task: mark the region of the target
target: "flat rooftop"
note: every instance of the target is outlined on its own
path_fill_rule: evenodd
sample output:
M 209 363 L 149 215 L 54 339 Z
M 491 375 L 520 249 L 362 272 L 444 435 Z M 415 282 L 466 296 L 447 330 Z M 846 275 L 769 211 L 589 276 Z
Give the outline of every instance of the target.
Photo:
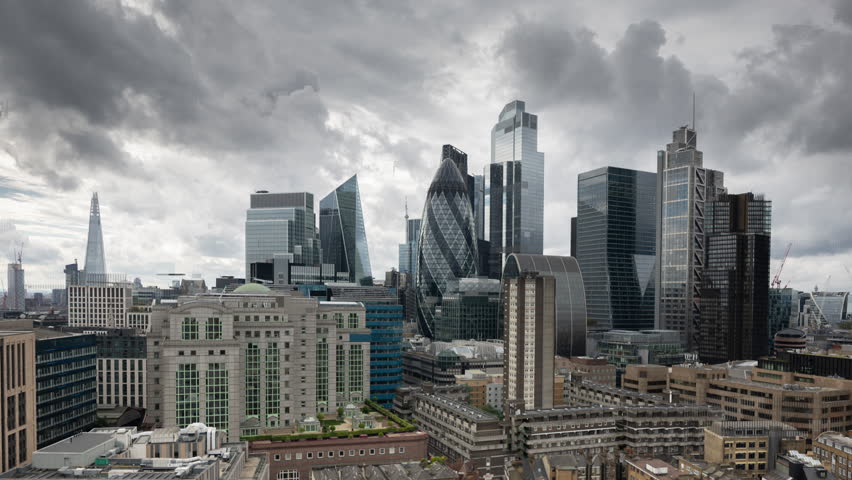
M 97 446 L 110 441 L 114 441 L 114 435 L 107 433 L 103 433 L 83 432 L 50 445 L 37 450 L 38 453 L 83 453 L 88 451 Z

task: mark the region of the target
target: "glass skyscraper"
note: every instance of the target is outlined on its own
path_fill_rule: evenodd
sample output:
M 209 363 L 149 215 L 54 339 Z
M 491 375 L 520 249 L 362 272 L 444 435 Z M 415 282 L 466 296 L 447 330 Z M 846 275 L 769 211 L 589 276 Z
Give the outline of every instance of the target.
M 290 263 L 316 265 L 320 263 L 319 242 L 317 236 L 313 194 L 305 192 L 291 193 L 271 193 L 262 190 L 250 195 L 250 207 L 246 213 L 245 235 L 246 281 L 251 282 L 251 264 L 258 262 L 272 262 L 276 255 L 284 255 L 289 257 Z
M 507 259 L 503 275 L 504 288 L 508 279 L 514 279 L 530 274 L 553 277 L 556 281 L 555 289 L 555 324 L 556 335 L 554 339 L 556 355 L 567 357 L 586 355 L 587 315 L 583 279 L 579 265 L 573 257 L 542 255 L 512 254 Z M 505 332 L 508 336 L 511 332 Z
M 656 174 L 615 167 L 604 167 L 578 175 L 578 214 L 576 222 L 576 250 L 576 258 L 581 268 L 586 294 L 586 305 L 590 327 L 606 329 L 641 330 L 654 328 L 654 309 L 655 295 L 653 271 L 655 259 L 656 227 Z
M 478 257 L 473 214 L 465 180 L 454 161 L 446 157 L 442 162 L 432 181 L 428 191 L 422 217 L 422 224 L 418 248 L 416 281 L 419 327 L 422 334 L 431 338 L 435 336 L 435 312 L 452 281 L 476 275 Z
M 491 163 L 486 170 L 489 202 L 488 227 L 490 245 L 489 274 L 492 278 L 500 278 L 506 257 L 513 253 L 541 254 L 543 249 L 544 177 L 544 154 L 537 150 L 538 116 L 525 112 L 525 102 L 516 100 L 505 106 L 492 130 L 491 141 Z
M 774 345 L 774 338 L 775 334 L 784 329 L 798 327 L 798 320 L 800 292 L 791 288 L 769 288 L 769 323 L 768 340 L 770 345 Z
M 705 247 L 706 257 L 701 284 L 701 324 L 698 347 L 700 361 L 707 363 L 718 363 L 735 360 L 755 360 L 768 354 L 769 340 L 769 279 L 771 228 L 771 202 L 751 193 L 735 195 L 724 194 L 705 204 Z
M 358 184 L 356 174 L 320 201 L 320 236 L 324 263 L 334 264 L 338 272 L 349 272 L 350 281 L 355 283 L 368 282 L 372 285 L 372 274 L 365 228 Z
M 689 352 L 697 349 L 700 326 L 700 280 L 705 261 L 704 232 L 704 203 L 724 191 L 722 172 L 703 168 L 703 152 L 697 150 L 697 136 L 694 129 L 684 126 L 673 132 L 673 141 L 657 154 L 657 207 L 655 305 L 657 328 L 681 331 Z
M 417 264 L 417 248 L 421 226 L 421 219 L 410 219 L 406 214 L 406 239 L 405 243 L 399 244 L 399 272 L 409 274 L 409 278 L 416 278 Z
M 87 274 L 106 274 L 106 267 L 103 238 L 98 196 L 97 193 L 93 193 L 91 201 L 88 235 L 86 253 L 85 265 L 84 269 Z
M 485 340 L 502 338 L 502 323 L 500 303 L 501 284 L 499 280 L 483 278 L 462 278 L 450 283 L 447 294 L 443 297 L 439 315 L 436 315 L 436 340 L 449 342 L 453 340 Z

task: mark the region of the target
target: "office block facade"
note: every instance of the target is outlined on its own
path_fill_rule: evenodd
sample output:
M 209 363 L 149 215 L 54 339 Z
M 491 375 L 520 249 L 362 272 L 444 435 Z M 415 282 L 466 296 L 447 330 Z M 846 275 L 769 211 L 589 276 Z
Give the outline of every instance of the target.
M 416 281 L 419 329 L 422 334 L 432 339 L 435 335 L 436 310 L 440 305 L 452 281 L 476 275 L 478 254 L 474 226 L 473 214 L 466 183 L 456 164 L 450 159 L 446 159 L 442 162 L 429 187 L 422 217 L 423 222 L 418 248 L 418 261 Z
M 684 126 L 673 132 L 673 141 L 657 154 L 657 217 L 655 277 L 655 312 L 658 329 L 681 331 L 689 351 L 697 349 L 700 333 L 700 286 L 705 258 L 704 219 L 705 202 L 714 198 L 723 191 L 723 174 L 703 167 L 703 153 L 697 149 L 697 135 L 694 129 Z
M 589 325 L 596 328 L 637 330 L 654 328 L 655 283 L 653 274 L 656 242 L 656 174 L 614 167 L 606 167 L 579 174 L 578 179 L 578 217 L 571 237 L 576 239 L 576 257 L 581 269 L 586 293 L 586 303 Z
M 300 420 L 353 403 L 359 403 L 368 398 L 370 383 L 369 330 L 365 325 L 365 311 L 362 304 L 353 302 L 323 302 L 285 291 L 275 292 L 259 284 L 247 284 L 228 294 L 212 294 L 186 298 L 175 307 L 158 310 L 148 338 L 150 357 L 148 376 L 148 421 L 156 425 L 181 426 L 198 421 L 227 432 L 229 441 L 237 441 L 240 435 L 255 435 L 267 428 L 296 427 Z
M 147 360 L 147 339 L 133 329 L 107 329 L 96 334 L 98 389 L 98 408 L 110 408 L 118 406 L 145 408 L 147 404 L 146 384 Z
M 320 235 L 323 263 L 334 264 L 338 272 L 349 272 L 349 281 L 359 283 L 369 281 L 372 285 L 372 274 L 364 220 L 357 175 L 354 175 L 320 201 Z
M 37 446 L 41 448 L 78 433 L 90 430 L 95 425 L 97 405 L 97 376 L 96 363 L 97 351 L 95 335 L 66 333 L 43 329 L 36 329 L 37 424 Z
M 0 474 L 13 468 L 29 464 L 36 449 L 36 379 L 35 370 L 36 356 L 35 338 L 33 332 L 0 331 L 0 412 L 2 412 L 0 424 Z
M 554 367 L 556 320 L 556 300 L 557 290 L 555 278 L 534 273 L 525 273 L 516 277 L 504 278 L 503 302 L 505 325 L 505 352 L 506 358 L 504 387 L 506 395 L 504 406 L 510 411 L 516 408 L 527 409 L 551 408 L 553 404 Z
M 543 254 L 544 192 L 544 154 L 537 149 L 538 116 L 527 112 L 523 101 L 516 100 L 504 106 L 492 131 L 491 140 L 491 162 L 485 173 L 488 178 L 489 213 L 488 226 L 490 247 L 489 270 L 491 278 L 499 278 L 507 257 L 512 253 Z
M 283 193 L 272 193 L 262 190 L 250 195 L 250 208 L 246 211 L 245 234 L 245 249 L 246 281 L 250 283 L 251 264 L 258 262 L 271 262 L 276 254 L 289 256 L 291 263 L 315 265 L 320 263 L 320 245 L 316 229 L 316 219 L 313 194 L 305 192 Z
M 459 339 L 485 340 L 502 338 L 503 327 L 501 315 L 500 300 L 501 286 L 499 280 L 483 278 L 463 278 L 450 283 L 449 293 L 444 295 L 439 315 L 436 316 L 436 334 L 435 339 L 441 341 L 450 341 Z
M 396 391 L 403 383 L 403 308 L 393 289 L 373 286 L 368 287 L 330 286 L 329 291 L 330 300 L 360 302 L 365 306 L 366 326 L 369 330 L 370 379 L 369 398 L 387 408 L 391 408 Z
M 719 363 L 732 360 L 755 360 L 768 354 L 769 286 L 771 202 L 751 193 L 736 195 L 723 194 L 714 200 L 705 203 L 705 262 L 700 292 L 702 313 L 698 349 L 700 359 L 707 363 Z
M 128 328 L 128 316 L 132 308 L 132 289 L 128 283 L 114 283 L 110 282 L 91 285 L 72 285 L 68 287 L 68 326 L 75 327 L 122 328 Z M 140 322 L 138 316 L 133 318 L 133 325 L 144 325 L 144 321 Z
M 556 301 L 555 350 L 555 354 L 563 357 L 582 356 L 586 354 L 586 343 L 587 321 L 585 298 L 585 292 L 582 275 L 577 261 L 571 257 L 543 255 L 512 254 L 507 259 L 502 278 L 514 278 L 523 274 L 532 272 L 553 277 L 556 281 L 557 294 Z

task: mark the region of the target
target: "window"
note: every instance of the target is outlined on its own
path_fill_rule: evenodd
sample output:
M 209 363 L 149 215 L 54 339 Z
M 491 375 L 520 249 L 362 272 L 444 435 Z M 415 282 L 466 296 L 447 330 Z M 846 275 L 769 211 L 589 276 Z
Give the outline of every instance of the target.
M 349 450 L 348 455 L 351 456 L 355 456 L 355 451 L 353 450 Z
M 205 334 L 206 334 L 205 338 L 208 340 L 222 340 L 222 324 L 221 319 L 217 318 L 208 318 L 206 322 Z
M 402 454 L 405 452 L 405 447 L 399 447 L 399 453 Z
M 313 456 L 312 452 L 307 452 L 306 454 L 306 458 L 308 459 L 312 459 L 313 457 Z
M 369 452 L 370 455 L 375 455 L 376 452 L 375 449 L 370 449 Z
M 181 327 L 181 340 L 198 340 L 198 323 L 196 318 L 188 317 L 183 320 Z
M 359 455 L 362 456 L 366 455 L 365 454 L 365 450 L 364 449 L 360 449 L 359 451 Z
M 386 454 L 385 453 L 385 449 L 384 448 L 380 448 L 379 450 L 379 454 L 382 455 Z
M 392 455 L 395 453 L 395 449 L 394 447 L 390 447 L 388 452 L 391 456 Z
M 339 458 L 340 457 L 344 457 L 345 456 L 345 452 L 342 450 L 341 449 L 338 453 Z
M 358 314 L 356 313 L 350 313 L 348 319 L 348 328 L 353 329 L 358 328 Z
M 319 451 L 321 452 L 317 452 L 317 458 L 323 458 L 323 452 Z
M 301 460 L 302 458 L 302 454 L 301 452 L 297 452 L 295 455 L 295 459 L 297 460 Z
M 327 456 L 330 458 L 333 458 L 334 457 L 334 453 L 333 451 L 329 451 Z
M 276 461 L 280 461 L 281 457 L 280 459 L 280 454 L 275 454 L 274 456 L 274 460 Z
M 299 472 L 296 470 L 283 470 L 278 472 L 277 476 L 277 480 L 300 480 Z

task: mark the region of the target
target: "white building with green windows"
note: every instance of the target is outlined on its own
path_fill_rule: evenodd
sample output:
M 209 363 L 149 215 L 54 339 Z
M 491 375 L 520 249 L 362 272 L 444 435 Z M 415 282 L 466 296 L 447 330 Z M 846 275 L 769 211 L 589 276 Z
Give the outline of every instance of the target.
M 220 295 L 208 294 L 179 298 L 175 306 L 157 307 L 152 313 L 151 332 L 148 337 L 149 393 L 147 420 L 159 426 L 184 426 L 197 421 L 228 432 L 228 441 L 237 441 L 240 435 L 253 435 L 270 428 L 297 427 L 300 420 L 318 413 L 331 412 L 350 403 L 362 403 L 369 395 L 370 330 L 366 328 L 364 305 L 357 302 L 320 302 L 293 292 L 272 290 L 259 284 L 246 284 L 232 293 Z

